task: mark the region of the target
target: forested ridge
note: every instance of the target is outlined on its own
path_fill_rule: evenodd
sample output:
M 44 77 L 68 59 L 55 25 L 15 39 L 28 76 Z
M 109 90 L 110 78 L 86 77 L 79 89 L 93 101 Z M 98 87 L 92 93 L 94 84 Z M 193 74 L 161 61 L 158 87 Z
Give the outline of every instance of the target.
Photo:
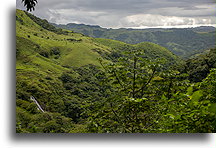
M 195 56 L 191 59 L 187 60 L 183 60 L 165 48 L 157 44 L 149 42 L 145 42 L 137 44 L 130 44 L 110 39 L 94 38 L 77 33 L 72 30 L 60 29 L 53 26 L 46 21 L 24 11 L 16 10 L 16 128 L 16 133 L 208 133 L 216 132 L 216 117 L 215 113 L 216 103 L 215 95 L 216 87 L 215 48 L 210 49 L 204 53 Z
M 215 47 L 215 27 L 208 26 L 204 26 L 192 28 L 161 28 L 139 29 L 135 29 L 127 28 L 129 29 L 124 28 L 116 29 L 109 28 L 109 29 L 98 26 L 81 24 L 70 23 L 65 25 L 63 24 L 52 24 L 57 27 L 75 31 L 75 32 L 82 33 L 89 36 L 99 38 L 103 38 L 117 40 L 125 42 L 131 44 L 135 44 L 143 42 L 152 42 L 160 45 L 165 47 L 175 54 L 183 58 L 187 59 L 196 54 L 201 53 L 207 49 Z

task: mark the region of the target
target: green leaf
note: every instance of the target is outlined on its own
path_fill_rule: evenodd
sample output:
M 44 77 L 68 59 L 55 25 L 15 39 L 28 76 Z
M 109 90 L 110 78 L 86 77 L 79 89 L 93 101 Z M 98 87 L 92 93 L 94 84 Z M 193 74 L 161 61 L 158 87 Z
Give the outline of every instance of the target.
M 215 114 L 216 114 L 216 103 L 213 104 L 212 103 L 209 109 L 209 111 Z
M 193 92 L 193 87 L 189 87 L 187 90 L 187 95 L 191 95 Z
M 167 100 L 166 96 L 164 95 L 162 95 L 161 99 L 166 100 Z
M 198 103 L 199 99 L 203 96 L 203 94 L 201 90 L 194 92 L 192 96 L 192 100 L 195 101 L 197 101 Z

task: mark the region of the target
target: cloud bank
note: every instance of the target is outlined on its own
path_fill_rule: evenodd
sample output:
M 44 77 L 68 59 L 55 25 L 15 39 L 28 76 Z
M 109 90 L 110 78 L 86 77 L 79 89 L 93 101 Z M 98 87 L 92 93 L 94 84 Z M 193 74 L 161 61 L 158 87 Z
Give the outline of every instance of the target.
M 39 17 L 44 18 L 51 22 L 59 24 L 76 23 L 81 23 L 86 24 L 97 25 L 108 28 L 147 28 L 162 27 L 166 28 L 175 27 L 184 27 L 207 26 L 215 26 L 216 22 L 216 6 L 214 0 L 159 0 L 108 0 L 60 0 L 38 0 L 38 5 L 36 6 L 36 10 L 32 13 Z M 17 9 L 25 9 L 22 5 L 21 0 L 17 0 Z

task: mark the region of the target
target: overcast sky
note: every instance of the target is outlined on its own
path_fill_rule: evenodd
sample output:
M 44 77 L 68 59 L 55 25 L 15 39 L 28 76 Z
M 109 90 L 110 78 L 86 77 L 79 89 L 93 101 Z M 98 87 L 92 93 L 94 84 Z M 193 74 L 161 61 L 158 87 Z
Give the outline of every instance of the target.
M 135 28 L 166 27 L 184 27 L 205 26 L 209 25 L 216 26 L 216 4 L 215 0 L 38 0 L 38 3 L 33 14 L 41 18 L 44 18 L 51 22 L 59 24 L 76 23 L 80 23 L 93 25 L 97 25 L 108 28 Z M 21 0 L 17 0 L 17 8 L 24 10 L 23 3 L 21 3 Z

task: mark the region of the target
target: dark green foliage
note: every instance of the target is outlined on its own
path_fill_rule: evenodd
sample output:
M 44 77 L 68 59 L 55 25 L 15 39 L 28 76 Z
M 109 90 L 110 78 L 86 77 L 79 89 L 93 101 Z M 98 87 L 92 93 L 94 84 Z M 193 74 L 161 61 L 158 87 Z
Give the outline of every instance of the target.
M 16 15 L 16 20 L 19 21 L 23 26 L 23 22 L 22 18 L 21 18 L 17 16 Z
M 211 72 L 206 79 L 205 79 L 200 83 L 198 83 L 194 85 L 193 84 L 189 87 L 188 87 L 186 92 L 177 92 L 173 99 L 170 100 L 168 105 L 171 111 L 171 113 L 166 115 L 168 115 L 166 119 L 165 119 L 167 123 L 165 127 L 170 127 L 170 132 L 180 132 L 185 131 L 183 132 L 200 133 L 205 133 L 214 132 L 216 131 L 215 120 L 216 122 L 215 109 L 215 87 L 216 85 L 215 80 L 216 76 L 215 69 L 212 69 Z
M 90 66 L 86 66 L 78 68 L 74 68 L 74 70 L 78 75 L 79 76 L 75 77 L 69 72 L 70 73 L 63 73 L 60 78 L 62 80 L 64 88 L 67 90 L 70 90 L 70 92 L 72 95 L 76 95 L 81 98 L 85 99 L 89 98 L 93 99 L 90 101 L 97 100 L 102 96 L 105 95 L 100 91 L 100 87 L 102 87 L 99 83 L 99 81 L 96 76 L 99 71 L 97 67 L 93 65 L 88 65 Z
M 50 113 L 46 112 L 42 114 L 39 113 L 35 114 L 31 114 L 25 110 L 20 108 L 21 107 L 17 107 L 16 114 L 17 118 L 16 125 L 16 132 L 19 133 L 68 133 L 73 126 L 73 124 L 70 119 L 60 115 L 61 114 L 55 113 Z
M 45 57 L 48 58 L 49 58 L 49 52 L 45 51 L 40 51 L 39 53 L 40 55 Z
M 206 80 L 212 82 L 209 86 L 209 93 L 211 94 L 215 93 L 215 70 L 213 70 L 209 77 L 201 83 L 197 83 L 195 86 L 186 79 L 187 75 L 181 74 L 177 71 L 167 70 L 169 71 L 163 70 L 160 60 L 152 61 L 142 58 L 142 51 L 131 52 L 129 58 L 120 58 L 118 63 L 105 65 L 101 60 L 101 63 L 105 70 L 102 74 L 106 76 L 102 83 L 110 85 L 109 89 L 110 95 L 108 96 L 100 102 L 95 103 L 95 108 L 90 111 L 92 117 L 88 118 L 90 122 L 88 126 L 90 132 L 127 133 L 140 133 L 157 132 L 179 133 L 215 132 L 215 110 L 210 111 L 212 107 L 215 106 L 213 102 L 211 103 L 211 95 L 209 95 L 200 86 L 206 84 Z M 212 98 L 215 102 L 215 97 Z
M 78 39 L 78 40 L 71 38 L 69 38 L 65 40 L 73 42 L 78 42 L 82 41 L 82 39 Z
M 61 55 L 60 48 L 58 47 L 52 47 L 50 51 L 50 55 L 52 56 L 53 55 L 55 59 L 58 59 Z
M 57 47 L 52 47 L 50 51 L 50 54 L 53 55 L 53 54 L 56 55 L 60 55 L 60 49 Z
M 182 67 L 182 71 L 188 73 L 189 75 L 189 80 L 193 82 L 199 82 L 206 78 L 212 68 L 216 68 L 216 48 L 212 48 L 214 49 L 210 49 L 210 51 L 208 53 L 202 54 L 194 58 L 187 60 L 183 68 Z
M 82 105 L 82 101 L 81 99 L 77 97 L 78 98 L 64 100 L 65 106 L 64 113 L 65 111 L 65 116 L 70 117 L 72 119 L 73 119 L 74 122 L 77 123 L 81 120 L 82 120 L 83 116 L 83 114 L 82 116 L 84 110 Z
M 130 132 L 134 133 L 141 132 L 152 132 L 149 130 L 155 126 L 155 120 L 159 118 L 159 114 L 155 111 L 158 110 L 157 104 L 160 96 L 164 94 L 163 86 L 166 81 L 162 82 L 163 85 L 155 83 L 158 81 L 162 81 L 163 78 L 160 77 L 161 73 L 161 60 L 152 61 L 146 58 L 143 58 L 143 54 L 142 50 L 134 51 L 129 52 L 131 55 L 124 58 L 120 58 L 118 62 L 114 64 L 109 64 L 106 66 L 100 61 L 105 70 L 105 72 L 101 74 L 104 75 L 108 78 L 102 83 L 106 83 L 113 88 L 105 91 L 111 92 L 107 98 L 99 104 L 96 101 L 96 104 L 100 106 L 96 110 L 92 110 L 93 116 L 90 121 L 89 129 L 93 132 Z M 93 113 L 96 112 L 96 114 Z

